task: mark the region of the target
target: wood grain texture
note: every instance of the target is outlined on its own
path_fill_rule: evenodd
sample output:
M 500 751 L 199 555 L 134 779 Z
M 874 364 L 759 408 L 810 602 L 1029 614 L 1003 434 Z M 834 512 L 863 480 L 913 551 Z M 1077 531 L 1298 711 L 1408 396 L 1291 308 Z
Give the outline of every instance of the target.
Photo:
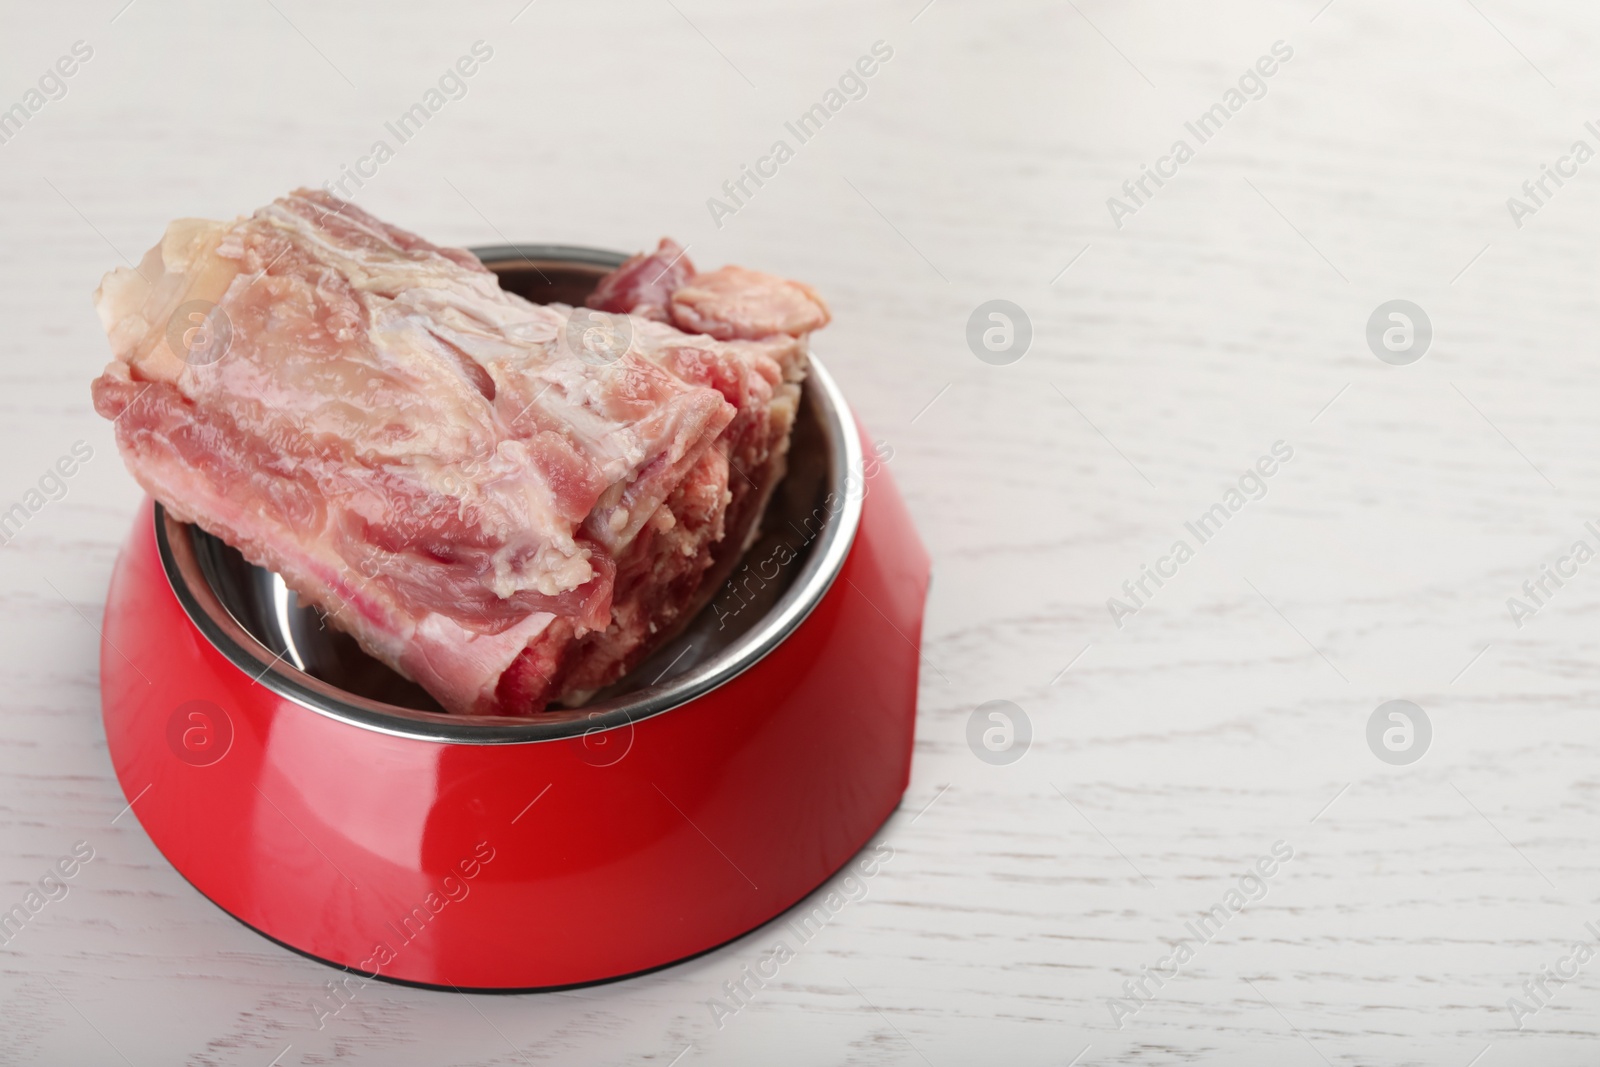
M 1600 996 L 1587 969 L 1518 1030 L 1506 1000 L 1600 922 L 1598 563 L 1585 568 L 1519 629 L 1505 603 L 1600 515 L 1595 338 L 1600 162 L 1590 162 L 1517 227 L 1505 200 L 1582 137 L 1600 94 L 1600 12 L 1570 0 L 1528 11 L 1497 0 L 1204 5 L 922 2 L 738 5 L 723 0 L 372 6 L 100 0 L 89 6 L 8 6 L 0 108 L 81 38 L 95 55 L 0 153 L 0 309 L 11 328 L 0 372 L 0 511 L 80 439 L 96 456 L 0 553 L 0 910 L 80 840 L 97 856 L 0 954 L 0 1062 L 64 1064 L 1123 1064 L 1571 1064 L 1593 1062 Z M 444 242 L 556 241 L 635 249 L 671 232 L 705 265 L 742 262 L 813 282 L 837 314 L 816 346 L 880 440 L 935 559 L 912 788 L 883 835 L 895 858 L 743 1011 L 716 1026 L 706 1003 L 780 934 L 775 928 L 658 975 L 571 993 L 469 998 L 374 984 L 319 1030 L 312 1003 L 332 973 L 254 936 L 195 894 L 145 838 L 111 775 L 98 714 L 96 627 L 113 561 L 139 498 L 86 391 L 107 353 L 87 296 L 103 272 L 143 253 L 173 216 L 227 217 L 338 173 L 480 37 L 495 57 L 356 197 L 374 211 Z M 854 100 L 720 228 L 705 205 L 878 39 L 895 53 Z M 1295 458 L 1120 629 L 1105 605 L 1279 439 Z M 1295 857 L 1120 1030 L 1106 1005 L 1280 839 Z M 1119 229 L 1105 206 L 1280 39 L 1294 57 Z M 1423 305 L 1436 334 L 1421 363 L 1389 367 L 1366 349 L 1366 318 L 1393 297 Z M 1435 736 L 1421 763 L 1391 768 L 1367 750 L 1367 717 L 1393 697 L 1425 707 Z M 966 347 L 967 316 L 994 297 L 1026 308 L 1035 340 L 1019 363 L 990 367 Z M 1034 728 L 1025 759 L 990 767 L 966 747 L 967 717 L 993 698 L 1017 702 Z

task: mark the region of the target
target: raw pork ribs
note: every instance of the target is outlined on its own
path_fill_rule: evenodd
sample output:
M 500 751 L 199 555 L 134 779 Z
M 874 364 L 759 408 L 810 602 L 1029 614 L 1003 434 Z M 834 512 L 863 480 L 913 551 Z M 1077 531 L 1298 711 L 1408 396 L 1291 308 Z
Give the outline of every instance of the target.
M 705 604 L 708 569 L 745 549 L 784 464 L 806 364 L 806 335 L 830 320 L 825 304 L 806 286 L 733 266 L 700 275 L 670 240 L 605 277 L 586 309 L 537 305 L 506 292 L 470 252 L 436 246 L 322 192 L 300 190 L 236 222 L 177 220 L 136 270 L 116 269 L 104 279 L 95 299 L 115 357 L 92 387 L 97 411 L 114 422 L 118 445 L 135 478 L 177 518 L 204 527 L 272 571 L 382 661 L 423 686 L 451 713 L 524 717 L 558 701 L 575 704 L 622 675 Z

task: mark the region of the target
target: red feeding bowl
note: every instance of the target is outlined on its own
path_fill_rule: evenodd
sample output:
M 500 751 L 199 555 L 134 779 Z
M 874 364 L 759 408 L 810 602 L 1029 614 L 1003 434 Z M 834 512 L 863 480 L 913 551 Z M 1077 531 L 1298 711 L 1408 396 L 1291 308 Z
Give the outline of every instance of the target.
M 369 976 L 430 986 L 501 991 L 569 986 L 633 975 L 702 953 L 768 922 L 838 871 L 895 809 L 908 782 L 928 559 L 884 464 L 870 449 L 827 371 L 814 360 L 797 420 L 789 474 L 768 509 L 761 538 L 696 622 L 625 679 L 581 708 L 551 710 L 535 719 L 474 719 L 442 714 L 430 698 L 322 623 L 274 574 L 253 566 L 220 541 L 145 504 L 116 566 L 107 603 L 101 659 L 103 711 L 111 759 L 132 809 L 158 848 L 202 894 L 251 928 L 301 953 Z M 478 250 L 506 288 L 538 300 L 578 303 L 621 255 L 574 248 L 523 246 Z

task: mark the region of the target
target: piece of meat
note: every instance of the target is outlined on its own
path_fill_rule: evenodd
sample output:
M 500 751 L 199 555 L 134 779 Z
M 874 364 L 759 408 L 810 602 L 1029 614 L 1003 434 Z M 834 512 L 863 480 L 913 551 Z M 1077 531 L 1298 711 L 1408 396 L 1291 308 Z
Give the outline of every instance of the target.
M 802 284 L 733 265 L 705 274 L 698 274 L 672 292 L 669 307 L 671 322 L 687 333 L 704 333 L 721 340 L 756 339 L 776 335 L 802 337 L 830 322 L 829 310 L 813 290 Z
M 734 265 L 703 274 L 696 273 L 683 248 L 669 238 L 662 238 L 655 253 L 633 255 L 601 282 L 586 303 L 589 307 L 609 312 L 628 313 L 674 324 L 683 332 L 708 335 L 721 340 L 753 340 L 782 335 L 801 338 L 831 321 L 828 309 L 819 296 L 807 285 Z
M 705 573 L 752 541 L 761 510 L 781 475 L 806 363 L 804 339 L 768 327 L 774 279 L 751 273 L 756 291 L 742 298 L 724 277 L 716 289 L 736 341 L 691 334 L 642 314 L 600 316 L 605 336 L 593 343 L 594 312 L 533 304 L 506 292 L 472 254 L 431 244 L 324 193 L 301 190 L 235 222 L 177 221 L 137 269 L 111 272 L 95 296 L 115 357 L 92 387 L 96 409 L 115 423 L 119 448 L 136 478 L 180 520 L 199 524 L 279 575 L 372 654 L 425 687 L 452 713 L 522 716 L 609 684 L 646 655 L 705 600 Z M 635 257 L 601 283 L 617 311 L 664 306 L 698 277 L 674 243 L 664 240 L 653 257 Z M 663 255 L 674 262 L 640 277 L 639 264 Z
M 695 270 L 684 249 L 671 239 L 663 237 L 654 253 L 638 253 L 602 279 L 586 302 L 588 307 L 609 312 L 634 314 L 664 322 L 671 321 L 667 310 L 668 302 L 673 293 L 694 276 Z

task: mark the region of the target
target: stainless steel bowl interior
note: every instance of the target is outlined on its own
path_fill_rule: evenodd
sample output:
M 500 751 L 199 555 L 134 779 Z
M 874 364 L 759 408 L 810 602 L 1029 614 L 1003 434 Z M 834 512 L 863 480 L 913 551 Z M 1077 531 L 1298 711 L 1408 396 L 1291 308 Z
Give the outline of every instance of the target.
M 549 741 L 619 727 L 679 706 L 734 678 L 775 648 L 816 606 L 841 568 L 859 525 L 864 484 L 860 438 L 837 386 L 813 356 L 792 440 L 789 469 L 764 514 L 760 536 L 703 611 L 686 628 L 621 680 L 577 708 L 553 708 L 530 718 L 483 718 L 446 715 L 426 692 L 362 651 L 351 637 L 325 623 L 317 609 L 301 602 L 276 574 L 248 562 L 234 549 L 202 529 L 175 521 L 157 504 L 154 529 L 167 577 L 192 621 L 219 651 L 258 683 L 320 714 L 380 732 L 441 742 L 480 744 Z M 578 304 L 599 278 L 625 258 L 615 253 L 562 246 L 521 245 L 474 249 L 508 290 L 541 302 Z

